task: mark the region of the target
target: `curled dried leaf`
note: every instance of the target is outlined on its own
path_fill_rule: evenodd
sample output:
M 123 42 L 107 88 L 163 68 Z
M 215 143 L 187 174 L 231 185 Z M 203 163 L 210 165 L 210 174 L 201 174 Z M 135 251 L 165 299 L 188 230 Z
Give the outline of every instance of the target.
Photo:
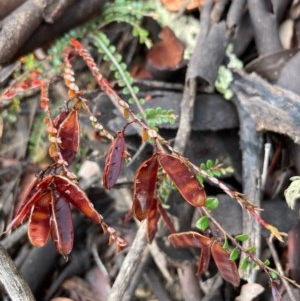
M 142 128 L 142 143 L 146 142 L 148 139 L 148 131 L 144 128 Z
M 129 110 L 127 108 L 123 108 L 123 115 L 124 119 L 128 119 L 130 116 Z
M 87 196 L 82 189 L 81 189 L 73 182 L 67 178 L 56 174 L 53 178 L 57 192 L 69 202 L 78 210 L 80 211 L 95 223 L 101 223 L 103 219 L 101 215 L 95 210 L 93 205 L 90 201 Z
M 111 189 L 115 184 L 120 174 L 123 158 L 125 146 L 124 132 L 119 130 L 117 138 L 113 141 L 109 148 L 105 163 L 105 166 L 103 180 L 103 186 L 108 189 Z
M 153 201 L 147 217 L 147 238 L 149 243 L 151 243 L 157 231 L 157 225 L 159 216 L 158 215 L 157 200 Z
M 73 224 L 71 210 L 68 200 L 61 195 L 56 191 L 53 191 L 52 194 L 51 209 L 52 213 L 51 226 L 51 235 L 56 248 L 59 253 L 65 256 L 71 252 L 73 248 L 74 237 Z
M 28 218 L 31 209 L 39 200 L 41 198 L 48 192 L 47 189 L 50 184 L 52 181 L 52 176 L 48 176 L 42 179 L 38 178 L 35 180 L 33 182 L 28 189 L 26 194 L 19 207 L 16 213 L 15 217 L 7 227 L 7 230 L 9 230 L 20 225 L 22 223 Z
M 158 161 L 160 165 L 164 170 L 173 182 L 185 200 L 193 206 L 198 207 L 205 205 L 206 194 L 203 188 L 197 179 L 195 175 L 189 168 L 185 162 L 181 159 L 172 155 L 164 154 L 158 154 Z
M 51 196 L 51 192 L 47 192 L 36 202 L 31 213 L 29 221 L 28 230 L 28 236 L 32 245 L 37 247 L 41 247 L 46 244 L 50 235 L 50 222 L 51 212 L 50 208 Z
M 237 267 L 235 262 L 231 260 L 230 259 L 230 253 L 226 250 L 223 249 L 219 242 L 215 240 L 212 244 L 211 249 L 212 255 L 215 262 L 221 275 L 224 279 L 232 284 L 237 287 L 240 283 L 240 279 Z
M 226 250 L 224 250 L 217 239 L 207 237 L 199 233 L 190 231 L 191 232 L 186 232 L 171 234 L 168 238 L 173 246 L 183 248 L 188 247 L 192 247 L 201 248 L 201 253 L 199 261 L 197 273 L 201 273 L 207 270 L 211 253 L 221 275 L 225 280 L 229 282 L 235 286 L 239 286 L 240 280 L 238 270 L 234 261 L 230 260 L 230 253 Z
M 69 112 L 65 119 L 60 123 L 57 136 L 60 138 L 61 142 L 59 143 L 59 147 L 61 151 L 62 156 L 66 162 L 70 163 L 74 160 L 75 155 L 79 148 L 79 138 L 80 140 L 79 134 L 80 128 L 79 130 L 78 111 L 77 109 L 73 109 L 73 110 Z
M 133 213 L 137 219 L 141 220 L 145 219 L 148 215 L 151 208 L 154 196 L 155 190 L 157 173 L 158 169 L 158 164 L 157 157 L 158 156 L 154 155 L 148 159 L 141 164 L 136 173 L 134 181 L 133 204 Z
M 211 239 L 197 232 L 189 231 L 191 232 L 186 232 L 176 233 L 169 235 L 168 238 L 172 245 L 175 247 L 183 248 L 190 247 L 202 248 L 203 246 L 206 247 L 210 246 L 211 242 Z

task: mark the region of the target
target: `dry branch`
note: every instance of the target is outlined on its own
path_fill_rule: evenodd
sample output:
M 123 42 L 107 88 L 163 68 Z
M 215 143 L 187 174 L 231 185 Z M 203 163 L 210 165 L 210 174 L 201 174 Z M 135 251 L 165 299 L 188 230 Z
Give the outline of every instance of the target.
M 269 1 L 252 0 L 248 0 L 248 6 L 253 28 L 256 46 L 260 55 L 269 53 L 273 53 L 282 49 L 281 43 L 279 37 L 276 16 L 271 10 L 267 3 Z
M 18 271 L 14 263 L 10 257 L 5 249 L 0 244 L 0 281 L 3 285 L 6 290 L 12 301 L 36 301 L 30 289 Z
M 60 1 L 40 0 L 28 0 L 16 8 L 12 13 L 8 15 L 2 20 L 0 34 L 0 64 L 6 63 L 13 59 L 17 56 L 22 55 L 31 51 L 75 26 L 91 18 L 101 10 L 104 0 L 83 0 L 79 1 L 71 0 Z

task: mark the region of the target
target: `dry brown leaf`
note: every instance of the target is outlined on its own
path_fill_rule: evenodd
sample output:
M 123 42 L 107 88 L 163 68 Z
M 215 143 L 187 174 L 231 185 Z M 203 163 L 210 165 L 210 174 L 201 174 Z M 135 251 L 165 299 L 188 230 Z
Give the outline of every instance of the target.
M 161 41 L 155 44 L 150 50 L 147 56 L 148 68 L 150 64 L 153 67 L 161 70 L 166 69 L 171 69 L 175 68 L 179 66 L 183 59 L 184 50 L 184 46 L 182 42 L 178 39 L 174 33 L 170 28 L 166 26 L 162 30 L 160 34 Z
M 186 2 L 186 0 L 160 0 L 163 6 L 168 10 L 172 12 L 175 12 L 180 11 L 185 4 Z M 205 4 L 205 0 L 190 0 L 186 8 L 187 10 L 191 10 L 201 7 Z

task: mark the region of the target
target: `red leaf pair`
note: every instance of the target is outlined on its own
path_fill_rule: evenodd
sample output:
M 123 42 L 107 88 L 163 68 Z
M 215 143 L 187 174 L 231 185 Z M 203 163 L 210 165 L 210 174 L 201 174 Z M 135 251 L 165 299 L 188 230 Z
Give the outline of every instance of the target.
M 156 182 L 158 167 L 161 166 L 173 182 L 187 202 L 196 207 L 202 206 L 205 204 L 206 196 L 205 192 L 203 188 L 196 178 L 193 172 L 188 167 L 183 160 L 171 155 L 165 154 L 154 154 L 151 158 L 142 163 L 136 173 L 134 181 L 133 212 L 140 221 L 147 217 L 152 204 L 153 199 L 155 195 Z
M 158 217 L 158 212 L 160 213 L 165 221 L 171 232 L 175 232 L 175 229 L 172 223 L 167 214 L 161 205 L 159 201 L 155 198 L 156 178 L 157 178 L 158 166 L 157 156 L 155 155 L 144 162 L 140 166 L 136 173 L 134 181 L 134 187 L 133 208 L 132 210 L 137 219 L 142 220 L 146 218 L 147 220 L 147 237 L 149 242 L 152 241 L 157 230 Z
M 40 247 L 46 244 L 50 235 L 51 235 L 58 252 L 65 256 L 69 254 L 73 247 L 74 235 L 72 218 L 70 204 L 71 204 L 93 221 L 102 225 L 103 219 L 101 215 L 96 211 L 84 192 L 75 184 L 67 178 L 59 175 L 49 175 L 41 179 L 36 179 L 30 187 L 16 214 L 15 218 L 8 226 L 8 230 L 19 225 L 24 221 L 29 218 L 28 235 L 31 242 L 34 246 Z
M 184 248 L 189 247 L 201 248 L 201 252 L 199 261 L 198 266 L 197 274 L 201 274 L 207 270 L 209 263 L 211 254 L 218 268 L 221 275 L 225 280 L 229 282 L 235 286 L 239 286 L 240 280 L 239 274 L 236 265 L 234 261 L 230 260 L 230 253 L 223 249 L 220 243 L 216 239 L 207 237 L 199 233 L 190 231 L 191 232 L 186 232 L 171 234 L 168 238 L 171 243 L 174 247 Z
M 151 242 L 156 231 L 158 217 L 157 212 L 159 211 L 167 224 L 171 232 L 175 232 L 174 227 L 165 211 L 155 197 L 157 173 L 159 166 L 161 166 L 174 183 L 183 197 L 192 205 L 196 207 L 203 206 L 205 202 L 206 195 L 204 190 L 184 161 L 174 156 L 166 154 L 155 154 L 150 158 L 142 163 L 136 173 L 134 181 L 133 206 L 133 213 L 139 221 L 147 218 L 148 236 L 148 240 Z

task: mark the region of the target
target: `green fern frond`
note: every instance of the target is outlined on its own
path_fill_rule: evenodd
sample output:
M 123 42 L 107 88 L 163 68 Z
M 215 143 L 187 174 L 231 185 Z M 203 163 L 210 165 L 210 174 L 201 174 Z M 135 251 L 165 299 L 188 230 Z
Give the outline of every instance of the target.
M 138 99 L 136 95 L 139 91 L 138 87 L 133 85 L 134 80 L 130 74 L 127 69 L 127 65 L 122 61 L 122 56 L 115 52 L 116 48 L 110 44 L 109 40 L 105 34 L 101 32 L 93 33 L 89 35 L 94 45 L 99 52 L 103 54 L 103 59 L 106 61 L 111 62 L 110 70 L 114 72 L 115 77 L 118 81 L 119 86 L 123 88 L 123 93 L 126 95 L 130 95 L 129 103 L 144 104 L 144 99 Z
M 177 118 L 177 116 L 175 115 L 173 110 L 166 110 L 160 107 L 156 107 L 158 108 L 150 108 L 145 110 L 145 115 L 150 127 L 154 128 L 155 127 L 158 125 L 165 123 L 174 124 Z
M 148 38 L 149 32 L 141 26 L 142 20 L 145 16 L 149 16 L 153 15 L 153 9 L 148 5 L 144 2 L 139 1 L 121 0 L 116 0 L 112 3 L 107 2 L 104 6 L 103 11 L 103 17 L 101 21 L 101 27 L 102 27 L 113 22 L 123 22 L 132 25 L 132 32 L 133 36 L 138 37 L 141 44 L 145 44 L 149 49 L 152 45 L 152 41 Z

